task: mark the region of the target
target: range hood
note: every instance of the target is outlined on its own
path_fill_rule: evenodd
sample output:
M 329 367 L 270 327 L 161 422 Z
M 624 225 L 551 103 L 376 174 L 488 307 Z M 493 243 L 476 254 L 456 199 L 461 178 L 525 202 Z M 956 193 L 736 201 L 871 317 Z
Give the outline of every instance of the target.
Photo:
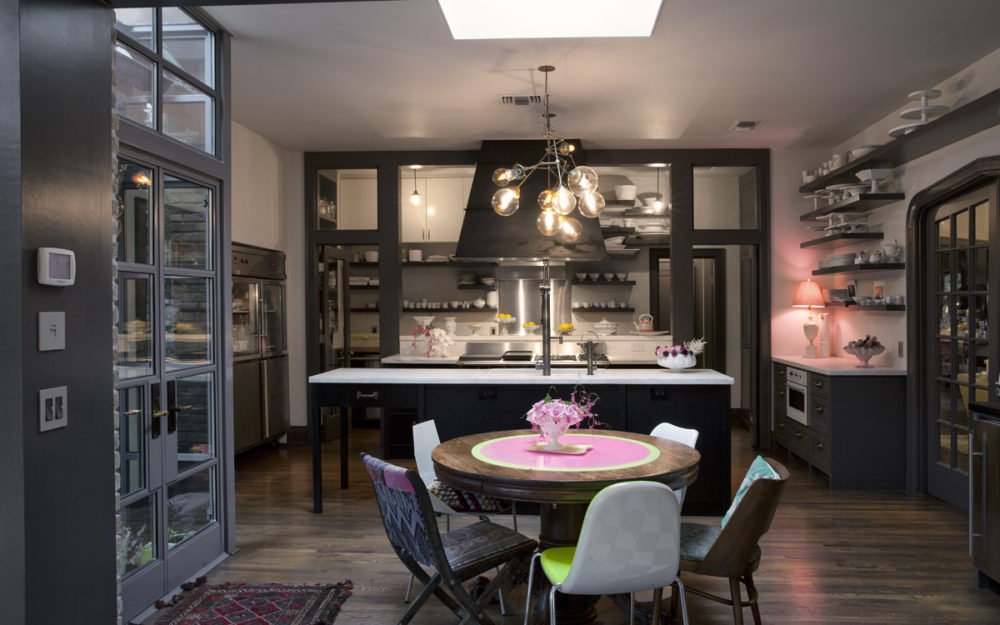
M 546 259 L 553 261 L 604 260 L 608 257 L 598 219 L 576 215 L 582 225 L 582 234 L 577 242 L 570 244 L 562 242 L 557 236 L 547 237 L 539 232 L 536 223 L 540 211 L 535 198 L 549 185 L 544 171 L 537 171 L 520 187 L 520 209 L 511 216 L 505 217 L 496 214 L 492 207 L 492 197 L 498 188 L 492 180 L 492 174 L 498 168 L 511 166 L 517 162 L 527 166 L 536 163 L 545 152 L 546 140 L 485 140 L 482 145 L 455 254 L 457 259 L 481 261 L 539 261 Z M 574 154 L 577 165 L 585 164 L 585 159 L 578 140 L 571 140 L 578 147 Z

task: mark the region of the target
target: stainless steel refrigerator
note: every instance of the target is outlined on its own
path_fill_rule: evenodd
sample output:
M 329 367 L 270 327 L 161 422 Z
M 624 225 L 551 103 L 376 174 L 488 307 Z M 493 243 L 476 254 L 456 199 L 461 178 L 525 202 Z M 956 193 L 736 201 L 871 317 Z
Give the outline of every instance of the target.
M 267 442 L 274 442 L 287 432 L 289 423 L 289 393 L 285 301 L 285 254 L 281 251 L 234 243 L 232 247 L 232 325 L 235 452 L 239 453 Z

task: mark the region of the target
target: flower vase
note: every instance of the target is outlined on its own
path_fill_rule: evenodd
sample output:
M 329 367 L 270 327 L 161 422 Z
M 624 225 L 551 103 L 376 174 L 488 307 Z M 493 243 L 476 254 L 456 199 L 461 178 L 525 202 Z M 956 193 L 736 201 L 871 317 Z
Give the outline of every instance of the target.
M 559 442 L 559 437 L 566 432 L 562 431 L 557 431 L 555 432 L 550 432 L 546 433 L 548 437 L 549 441 L 544 445 L 543 449 L 550 451 L 558 451 L 563 449 L 563 444 Z
M 670 369 L 673 372 L 682 372 L 684 369 L 692 367 L 696 364 L 696 358 L 694 354 L 679 354 L 675 355 L 665 354 L 657 359 L 659 366 Z
M 456 317 L 448 316 L 450 317 L 445 317 L 444 328 L 446 332 L 450 336 L 454 336 L 457 330 L 457 326 Z

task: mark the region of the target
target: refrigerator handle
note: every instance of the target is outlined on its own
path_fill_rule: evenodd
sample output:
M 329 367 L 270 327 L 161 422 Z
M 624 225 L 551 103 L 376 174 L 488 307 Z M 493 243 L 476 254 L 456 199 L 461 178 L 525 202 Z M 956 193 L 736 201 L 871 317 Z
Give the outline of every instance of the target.
M 270 437 L 269 424 L 270 426 L 270 408 L 269 410 L 270 388 L 268 382 L 268 370 L 267 361 L 262 361 L 261 372 L 262 376 L 263 414 L 263 437 L 266 439 Z

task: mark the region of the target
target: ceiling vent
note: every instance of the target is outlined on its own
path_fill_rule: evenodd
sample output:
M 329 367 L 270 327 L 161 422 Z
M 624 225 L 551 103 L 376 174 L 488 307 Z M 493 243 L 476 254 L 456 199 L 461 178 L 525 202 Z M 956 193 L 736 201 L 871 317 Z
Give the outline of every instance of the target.
M 735 122 L 731 129 L 737 131 L 752 131 L 760 124 L 759 120 L 755 121 L 751 120 L 744 120 Z
M 542 100 L 541 96 L 537 95 L 499 95 L 498 98 L 501 104 L 509 105 L 524 106 L 531 104 L 540 104 Z

